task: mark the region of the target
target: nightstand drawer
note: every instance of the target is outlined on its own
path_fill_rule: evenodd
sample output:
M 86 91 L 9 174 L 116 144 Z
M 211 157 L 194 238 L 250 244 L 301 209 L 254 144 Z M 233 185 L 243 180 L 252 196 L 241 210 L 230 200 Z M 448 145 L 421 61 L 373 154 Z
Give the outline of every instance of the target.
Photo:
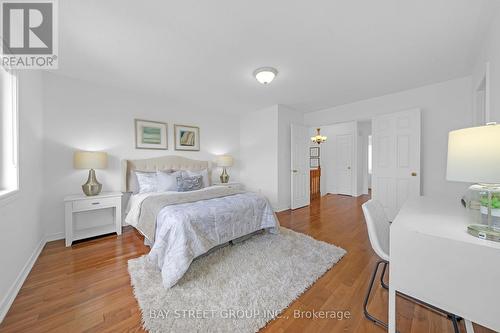
M 73 202 L 73 212 L 80 211 L 90 210 L 117 206 L 116 205 L 116 198 L 94 198 L 76 201 Z
M 232 189 L 239 190 L 244 190 L 244 185 L 241 183 L 234 182 L 230 183 L 216 183 L 213 185 L 220 186 L 224 186 Z

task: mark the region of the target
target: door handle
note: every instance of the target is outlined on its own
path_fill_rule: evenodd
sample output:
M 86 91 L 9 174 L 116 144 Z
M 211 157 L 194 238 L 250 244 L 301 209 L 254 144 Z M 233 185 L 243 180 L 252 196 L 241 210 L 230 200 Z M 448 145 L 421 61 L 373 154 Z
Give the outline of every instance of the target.
M 297 173 L 299 171 L 295 169 L 292 170 L 293 173 Z
M 416 172 L 412 172 L 411 175 L 411 176 L 416 177 L 417 175 L 417 173 Z
M 351 170 L 351 167 L 349 166 L 346 168 L 349 170 Z

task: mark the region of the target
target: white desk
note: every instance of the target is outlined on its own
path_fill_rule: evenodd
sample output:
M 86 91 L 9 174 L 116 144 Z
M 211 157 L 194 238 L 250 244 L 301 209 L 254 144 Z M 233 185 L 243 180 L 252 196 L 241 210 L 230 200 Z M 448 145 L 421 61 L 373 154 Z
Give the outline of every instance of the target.
M 389 331 L 395 333 L 396 310 L 395 306 L 396 292 L 400 292 L 457 315 L 465 319 L 468 333 L 472 331 L 471 321 L 500 332 L 500 243 L 480 239 L 467 234 L 466 227 L 472 220 L 470 213 L 456 200 L 451 201 L 440 198 L 420 197 L 408 201 L 403 207 L 391 226 L 390 243 Z

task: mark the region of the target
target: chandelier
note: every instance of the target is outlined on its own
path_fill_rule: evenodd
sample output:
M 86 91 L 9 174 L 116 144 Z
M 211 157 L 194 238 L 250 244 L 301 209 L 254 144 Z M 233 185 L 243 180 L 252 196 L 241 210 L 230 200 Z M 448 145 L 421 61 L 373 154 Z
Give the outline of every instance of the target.
M 311 136 L 311 141 L 315 143 L 320 144 L 326 142 L 327 138 L 328 137 L 320 135 L 320 128 L 317 128 L 317 135 L 312 137 Z

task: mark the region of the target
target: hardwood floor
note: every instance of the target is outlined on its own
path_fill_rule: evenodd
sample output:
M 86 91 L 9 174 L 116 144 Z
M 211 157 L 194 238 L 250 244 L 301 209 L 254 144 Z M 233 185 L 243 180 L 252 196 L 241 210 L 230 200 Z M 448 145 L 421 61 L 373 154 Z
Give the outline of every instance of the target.
M 142 331 L 140 310 L 133 295 L 127 270 L 127 260 L 148 253 L 148 248 L 143 245 L 142 238 L 134 229 L 126 228 L 121 236 L 108 236 L 79 243 L 67 249 L 62 241 L 51 242 L 46 245 L 3 322 L 0 326 L 0 332 L 101 332 Z M 377 259 L 370 246 L 360 205 L 367 200 L 366 196 L 357 198 L 329 195 L 311 203 L 310 207 L 278 214 L 281 225 L 347 249 L 347 255 L 320 279 L 284 312 L 283 317 L 272 322 L 261 331 L 272 332 L 385 332 L 381 328 L 366 320 L 363 315 L 362 305 L 371 272 Z M 398 310 L 397 327 L 401 333 L 453 332 L 450 322 L 446 318 L 399 297 L 397 305 Z M 294 319 L 295 310 L 349 311 L 350 319 Z M 387 292 L 378 285 L 368 308 L 376 315 L 386 321 L 387 315 Z M 476 332 L 483 333 L 492 331 L 476 326 Z M 462 323 L 461 332 L 466 332 Z

